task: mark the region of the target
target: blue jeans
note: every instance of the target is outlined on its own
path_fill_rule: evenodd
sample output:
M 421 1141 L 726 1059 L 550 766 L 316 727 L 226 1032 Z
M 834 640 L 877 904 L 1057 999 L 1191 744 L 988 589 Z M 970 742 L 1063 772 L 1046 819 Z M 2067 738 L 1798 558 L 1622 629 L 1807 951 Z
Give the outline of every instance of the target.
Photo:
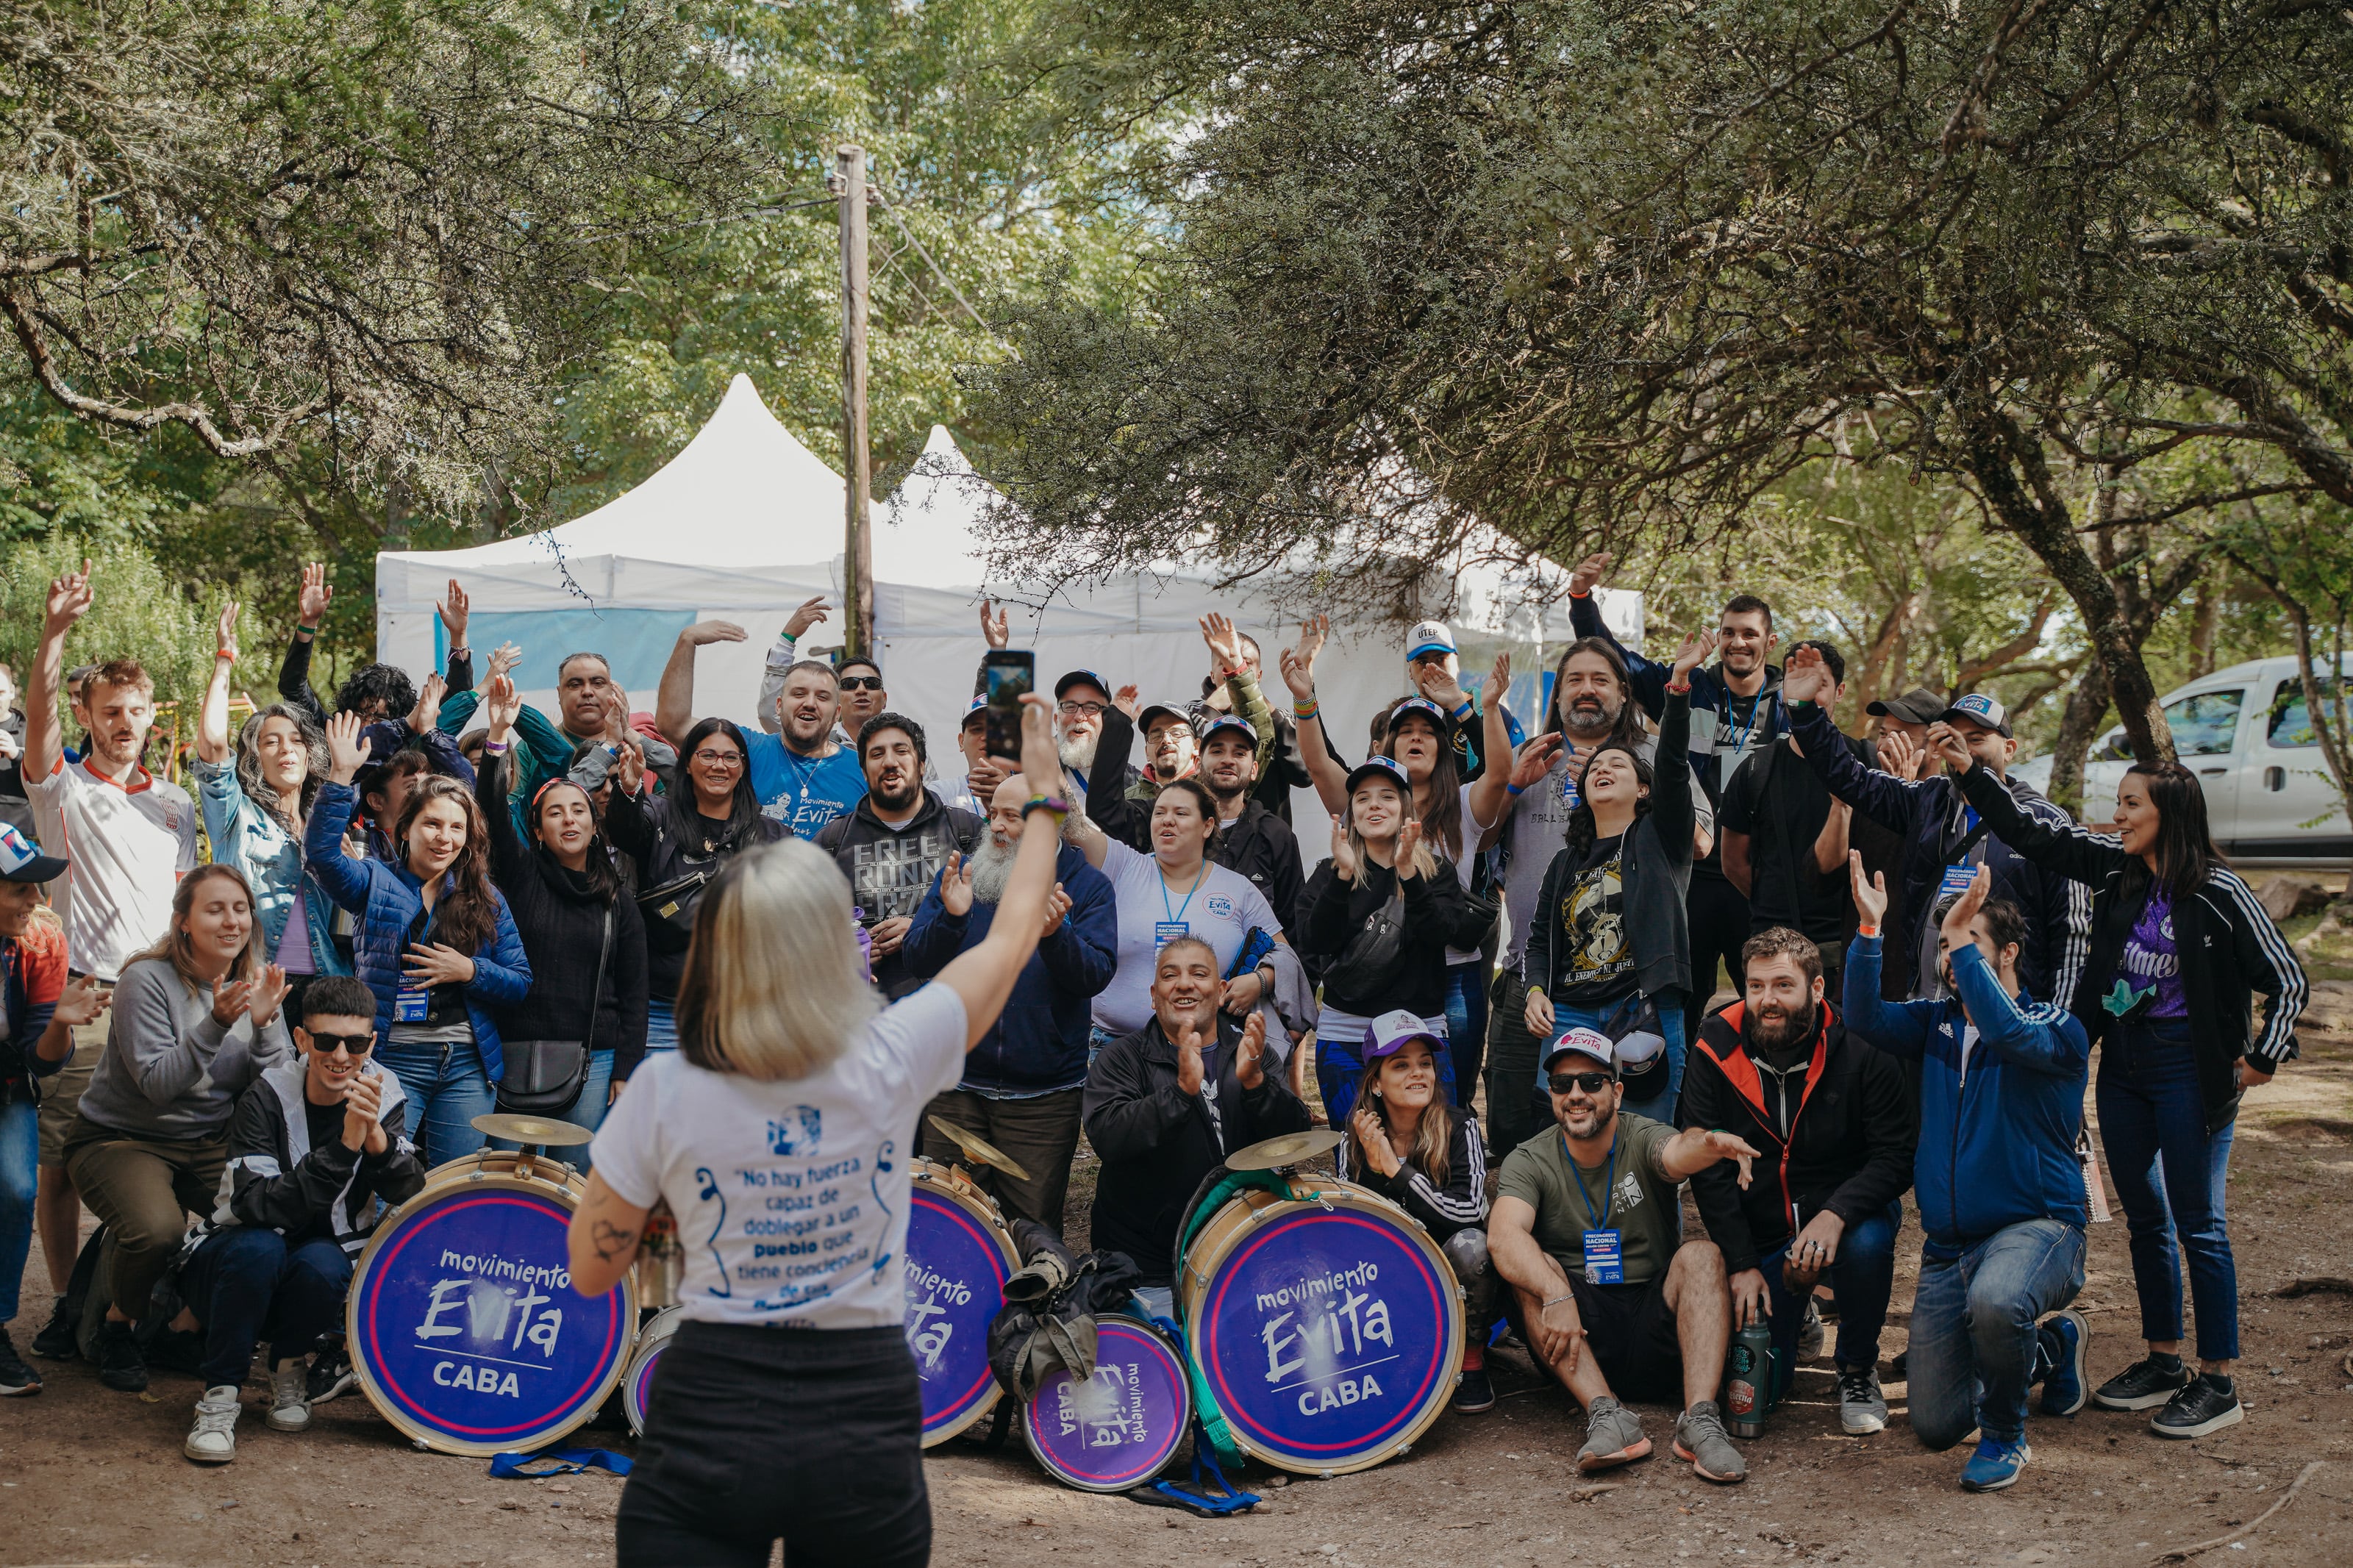
M 558 1118 L 594 1132 L 599 1128 L 609 1108 L 615 1057 L 614 1051 L 591 1049 L 587 1071 L 578 1100 Z M 589 1144 L 579 1144 L 550 1152 L 585 1173 L 592 1168 Z M 493 1138 L 488 1142 L 492 1148 L 512 1151 L 522 1146 L 513 1141 Z
M 1115 1043 L 1125 1036 L 1099 1025 L 1091 1025 L 1088 1058 L 1090 1069 L 1103 1049 Z
M 408 1103 L 406 1122 L 411 1136 L 420 1146 L 422 1162 L 428 1170 L 477 1152 L 486 1143 L 486 1135 L 473 1127 L 471 1119 L 495 1110 L 495 1095 L 476 1046 L 471 1041 L 406 1045 L 386 1041 L 376 1047 L 376 1061 L 398 1079 Z
M 649 1056 L 657 1052 L 676 1050 L 679 1044 L 675 1022 L 673 1000 L 649 996 L 648 1006 L 648 1021 L 646 1052 Z
M 202 1374 L 204 1387 L 243 1384 L 259 1341 L 269 1341 L 273 1363 L 306 1354 L 322 1335 L 343 1328 L 344 1297 L 353 1272 L 353 1260 L 332 1240 L 313 1239 L 290 1248 L 280 1232 L 262 1226 L 234 1226 L 207 1237 L 184 1268 L 182 1280 L 185 1299 L 202 1322 L 206 1343 Z
M 1665 1089 L 1639 1100 L 1629 1095 L 1620 1110 L 1671 1126 L 1674 1126 L 1686 1053 L 1686 1027 L 1683 993 L 1670 989 L 1653 995 L 1666 1045 L 1669 1071 Z M 1554 1035 L 1576 1025 L 1599 1029 L 1606 1019 L 1621 1003 L 1604 1010 L 1555 1004 Z M 1551 1119 L 1548 1088 L 1541 1060 L 1548 1041 L 1539 1041 L 1536 1093 L 1545 1102 L 1545 1121 Z
M 1839 1364 L 1858 1369 L 1874 1368 L 1893 1285 L 1895 1239 L 1901 1224 L 1901 1203 L 1892 1201 L 1883 1210 L 1848 1226 L 1842 1233 L 1834 1260 L 1821 1276 L 1835 1290 L 1840 1316 L 1835 1353 Z M 1804 1321 L 1805 1297 L 1792 1294 L 1782 1280 L 1782 1265 L 1795 1236 L 1761 1255 L 1760 1267 L 1767 1286 L 1772 1341 L 1783 1368 L 1795 1368 L 1797 1342 Z
M 1475 1092 L 1484 1055 L 1489 1007 L 1487 989 L 1491 971 L 1483 962 L 1450 965 L 1444 1012 L 1449 1026 L 1454 1104 L 1467 1107 Z
M 2045 1218 L 2009 1226 L 1947 1261 L 1924 1253 L 1912 1317 L 1907 1371 L 1911 1426 L 1924 1447 L 1939 1451 L 1951 1447 L 1976 1426 L 1984 1437 L 2007 1444 L 2022 1440 L 2029 1392 L 2042 1372 L 2037 1329 L 2041 1319 L 2072 1302 L 2084 1282 L 2085 1233 L 2066 1222 Z
M 2181 1254 L 2187 1254 L 2200 1358 L 2231 1360 L 2240 1354 L 2235 1269 L 2225 1215 L 2225 1181 L 2235 1126 L 2210 1134 L 2188 1027 L 2176 1020 L 2132 1020 L 2113 1026 L 2105 1037 L 2094 1100 L 2111 1170 L 2126 1217 L 2144 1339 L 2163 1343 L 2183 1337 Z
M 38 1172 L 37 1107 L 28 1099 L 13 1099 L 0 1106 L 0 1325 L 12 1321 L 18 1311 L 20 1283 L 27 1264 L 33 1230 Z

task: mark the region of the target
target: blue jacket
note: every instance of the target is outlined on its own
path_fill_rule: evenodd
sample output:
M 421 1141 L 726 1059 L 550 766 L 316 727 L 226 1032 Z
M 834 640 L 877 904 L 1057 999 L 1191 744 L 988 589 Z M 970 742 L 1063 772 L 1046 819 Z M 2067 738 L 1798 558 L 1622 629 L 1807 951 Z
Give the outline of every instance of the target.
M 1088 1076 L 1092 999 L 1109 984 L 1115 970 L 1119 940 L 1114 893 L 1110 880 L 1078 850 L 1064 843 L 1058 857 L 1057 877 L 1072 904 L 1060 928 L 1042 941 L 1022 971 L 997 1021 L 967 1055 L 961 1088 L 1031 1094 L 1079 1087 Z M 986 938 L 997 907 L 976 900 L 966 916 L 953 916 L 944 909 L 937 875 L 914 913 L 902 947 L 910 972 L 926 981 L 935 976 L 950 961 Z
M 310 869 L 335 903 L 359 917 L 354 937 L 355 973 L 377 998 L 376 1027 L 381 1037 L 391 1030 L 408 930 L 424 908 L 420 881 L 403 862 L 353 858 L 343 853 L 342 840 L 357 799 L 353 786 L 328 782 L 322 786 L 306 827 L 305 846 Z M 498 921 L 489 950 L 473 953 L 477 974 L 465 987 L 467 1011 L 488 1079 L 494 1084 L 503 1079 L 500 1034 L 489 1008 L 519 1003 L 529 991 L 532 977 L 525 951 L 503 897 L 491 889 Z M 434 925 L 427 920 L 422 939 L 430 940 Z
M 2083 1227 L 2089 1218 L 2084 1171 L 2076 1154 L 2091 1047 L 2081 1023 L 2062 1005 L 2010 996 L 1975 945 L 1961 947 L 1951 955 L 1958 999 L 1887 1003 L 1880 999 L 1881 938 L 1859 936 L 1850 947 L 1844 978 L 1846 1027 L 1885 1052 L 1920 1064 L 1920 1121 L 1914 1186 L 1930 1245 L 1948 1250 L 1968 1247 L 2009 1226 L 2048 1217 Z M 1963 1064 L 1964 1028 L 1974 1020 L 1980 1029 L 1969 1062 Z
M 302 846 L 276 816 L 256 805 L 244 791 L 233 762 L 207 763 L 199 758 L 194 763 L 200 808 L 214 862 L 232 866 L 244 875 L 250 888 L 266 952 L 274 959 L 298 897 L 305 911 L 309 947 L 316 974 L 350 973 L 350 969 L 333 941 L 334 908 L 324 891 L 306 871 Z

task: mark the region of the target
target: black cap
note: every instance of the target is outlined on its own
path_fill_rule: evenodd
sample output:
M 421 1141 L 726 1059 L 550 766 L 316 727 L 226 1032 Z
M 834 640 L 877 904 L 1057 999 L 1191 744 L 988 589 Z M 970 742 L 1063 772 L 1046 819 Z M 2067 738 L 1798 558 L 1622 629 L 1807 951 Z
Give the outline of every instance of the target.
M 1924 688 L 1915 687 L 1896 698 L 1872 701 L 1866 706 L 1866 713 L 1875 717 L 1893 717 L 1902 722 L 1924 725 L 1936 721 L 1947 706 L 1946 699 Z

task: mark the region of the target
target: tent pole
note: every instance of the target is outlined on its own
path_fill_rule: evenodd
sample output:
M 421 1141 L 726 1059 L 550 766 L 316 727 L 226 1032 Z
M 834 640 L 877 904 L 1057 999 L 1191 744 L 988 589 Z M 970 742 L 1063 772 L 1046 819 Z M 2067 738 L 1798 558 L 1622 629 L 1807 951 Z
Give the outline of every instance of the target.
M 837 172 L 832 183 L 839 200 L 843 305 L 842 355 L 844 468 L 846 503 L 845 570 L 847 579 L 845 654 L 873 656 L 873 583 L 870 510 L 871 477 L 867 394 L 868 363 L 867 334 L 869 296 L 868 216 L 869 190 L 863 148 L 854 143 L 837 147 Z

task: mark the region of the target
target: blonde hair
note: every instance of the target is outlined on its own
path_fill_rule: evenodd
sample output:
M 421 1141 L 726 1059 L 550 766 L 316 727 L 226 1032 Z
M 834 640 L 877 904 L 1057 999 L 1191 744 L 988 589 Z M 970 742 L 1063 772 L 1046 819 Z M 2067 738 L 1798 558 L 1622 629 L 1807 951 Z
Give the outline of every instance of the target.
M 807 841 L 788 838 L 736 854 L 702 898 L 675 1003 L 680 1048 L 697 1066 L 767 1081 L 805 1079 L 829 1067 L 882 1006 L 869 980 L 856 936 L 850 889 L 832 858 Z
M 197 867 L 182 878 L 175 888 L 166 933 L 153 945 L 133 956 L 132 961 L 160 960 L 169 963 L 192 994 L 201 994 L 208 984 L 195 970 L 189 934 L 185 929 L 198 890 L 207 880 L 228 879 L 247 897 L 250 924 L 246 943 L 234 957 L 220 984 L 252 980 L 261 970 L 263 936 L 249 883 L 241 872 L 228 864 L 215 862 Z
M 1431 837 L 1425 822 L 1425 833 L 1417 842 L 1410 863 L 1414 875 L 1425 878 L 1435 877 L 1437 862 L 1431 847 Z M 1348 814 L 1346 839 L 1360 866 L 1372 864 L 1366 840 L 1356 824 L 1355 814 L 1352 808 Z M 1411 790 L 1395 785 L 1390 780 L 1369 780 L 1366 783 L 1378 783 L 1389 785 L 1399 795 L 1400 812 L 1399 827 L 1401 832 L 1404 820 L 1412 816 Z M 1351 791 L 1348 803 L 1353 806 L 1356 792 Z

